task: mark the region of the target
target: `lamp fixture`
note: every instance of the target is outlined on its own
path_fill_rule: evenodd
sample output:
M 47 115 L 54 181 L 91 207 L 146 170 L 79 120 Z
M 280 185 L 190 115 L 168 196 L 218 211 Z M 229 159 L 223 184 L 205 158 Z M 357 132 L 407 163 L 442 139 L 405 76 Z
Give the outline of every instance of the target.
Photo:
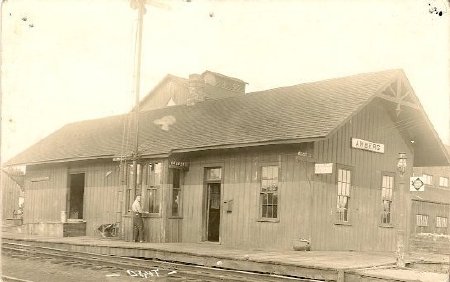
M 401 176 L 403 176 L 406 171 L 407 164 L 406 159 L 407 161 L 406 153 L 399 153 L 398 155 L 398 159 L 397 168 Z

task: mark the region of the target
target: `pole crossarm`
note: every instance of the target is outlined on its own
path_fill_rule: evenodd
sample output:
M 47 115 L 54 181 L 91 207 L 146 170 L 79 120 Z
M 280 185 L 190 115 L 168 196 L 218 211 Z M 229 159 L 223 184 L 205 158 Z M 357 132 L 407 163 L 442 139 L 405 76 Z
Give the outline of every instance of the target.
M 133 9 L 139 10 L 143 12 L 145 15 L 146 11 L 145 4 L 149 1 L 143 0 L 130 0 L 130 7 Z

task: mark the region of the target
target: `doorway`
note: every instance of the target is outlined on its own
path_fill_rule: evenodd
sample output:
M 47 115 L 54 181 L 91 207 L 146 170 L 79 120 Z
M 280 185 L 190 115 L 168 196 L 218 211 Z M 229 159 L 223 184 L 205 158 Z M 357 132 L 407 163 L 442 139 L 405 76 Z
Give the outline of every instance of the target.
M 208 216 L 207 225 L 207 229 L 208 235 L 206 240 L 214 242 L 219 242 L 220 228 L 220 218 L 221 212 L 220 205 L 221 183 L 208 183 L 208 208 L 207 212 Z
M 218 167 L 214 168 L 206 168 L 205 186 L 206 190 L 206 201 L 205 205 L 206 211 L 205 215 L 206 221 L 205 240 L 212 242 L 220 242 L 220 233 L 221 211 L 222 168 Z
M 68 219 L 83 219 L 83 209 L 85 181 L 85 173 L 79 173 L 75 174 L 69 174 L 69 202 Z

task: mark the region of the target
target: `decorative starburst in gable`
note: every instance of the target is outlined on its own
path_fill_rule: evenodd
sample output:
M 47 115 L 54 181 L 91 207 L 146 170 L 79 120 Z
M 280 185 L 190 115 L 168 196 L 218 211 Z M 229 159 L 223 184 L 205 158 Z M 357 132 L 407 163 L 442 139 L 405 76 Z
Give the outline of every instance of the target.
M 407 80 L 404 76 L 400 76 L 390 83 L 378 96 L 386 100 L 396 103 L 396 113 L 398 117 L 402 111 L 402 107 L 409 107 L 417 110 L 420 109 L 420 104 L 412 89 L 412 88 Z

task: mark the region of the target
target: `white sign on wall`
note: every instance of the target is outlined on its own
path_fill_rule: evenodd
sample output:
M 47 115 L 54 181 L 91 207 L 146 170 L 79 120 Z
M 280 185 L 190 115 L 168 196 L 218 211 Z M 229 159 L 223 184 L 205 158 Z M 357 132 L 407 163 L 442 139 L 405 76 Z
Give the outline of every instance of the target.
M 331 174 L 333 171 L 333 163 L 316 163 L 315 166 L 315 174 Z
M 378 143 L 376 143 L 360 139 L 356 138 L 353 138 L 351 139 L 352 143 L 352 148 L 355 148 L 370 151 L 380 153 L 384 153 L 384 144 Z
M 425 186 L 424 177 L 420 177 L 414 176 L 416 177 L 410 177 L 410 191 L 414 191 L 415 192 L 419 191 L 422 192 L 425 190 Z

